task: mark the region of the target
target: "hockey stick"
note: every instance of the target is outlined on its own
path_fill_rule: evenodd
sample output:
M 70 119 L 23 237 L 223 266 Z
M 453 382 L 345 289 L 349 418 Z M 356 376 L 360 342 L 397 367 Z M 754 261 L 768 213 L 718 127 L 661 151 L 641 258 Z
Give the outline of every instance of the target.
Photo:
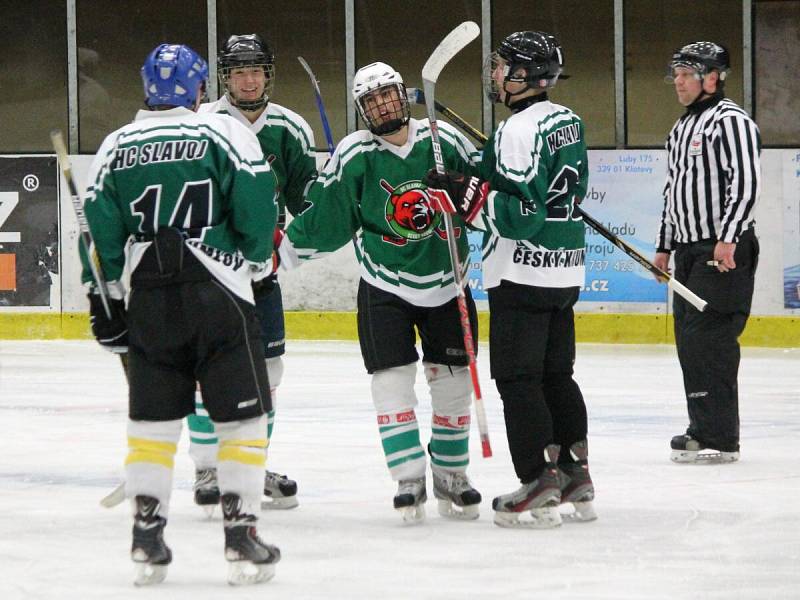
M 51 141 L 59 162 L 60 168 L 67 183 L 73 208 L 78 222 L 80 233 L 80 239 L 86 252 L 88 262 L 99 292 L 105 313 L 108 319 L 112 318 L 109 300 L 109 293 L 107 283 L 100 267 L 99 258 L 92 250 L 94 243 L 83 208 L 83 204 L 72 172 L 69 157 L 61 130 L 52 130 L 51 135 Z M 127 352 L 118 353 L 127 379 L 128 368 L 128 359 Z
M 333 156 L 335 149 L 333 138 L 326 112 L 322 99 L 321 93 L 317 79 L 310 67 L 303 57 L 299 56 L 297 58 L 301 65 L 307 73 L 312 83 L 315 95 L 315 99 L 326 139 L 327 147 L 329 158 Z M 358 247 L 357 236 L 354 234 L 351 238 L 354 250 L 358 256 Z
M 429 57 L 422 70 L 423 85 L 427 112 L 429 120 L 434 161 L 437 172 L 442 175 L 445 171 L 436 117 L 434 92 L 436 83 L 441 72 L 447 63 L 460 51 L 481 33 L 477 23 L 467 21 L 454 28 L 440 43 Z M 489 437 L 486 416 L 479 381 L 471 325 L 464 287 L 462 268 L 459 258 L 452 219 L 450 213 L 443 213 L 449 251 L 457 293 L 456 295 L 465 347 L 469 362 L 469 368 L 475 395 L 475 407 L 483 457 L 492 457 L 492 452 Z
M 106 316 L 111 320 L 112 316 L 109 301 L 109 294 L 107 284 L 99 265 L 99 257 L 95 260 L 92 254 L 93 240 L 85 215 L 82 202 L 72 173 L 69 157 L 61 130 L 53 130 L 51 134 L 52 144 L 58 159 L 62 172 L 67 183 L 73 208 L 77 219 L 80 232 L 80 238 L 85 250 L 90 268 L 98 289 Z
M 123 502 L 125 498 L 125 481 L 123 481 L 111 492 L 100 500 L 101 507 L 112 508 Z
M 437 110 L 474 139 L 482 144 L 486 142 L 487 138 L 483 133 L 475 128 L 451 109 L 434 99 L 434 105 Z M 425 95 L 422 89 L 416 88 L 407 88 L 407 93 L 408 97 L 414 104 L 425 105 Z
M 107 284 L 99 265 L 99 259 L 95 259 L 92 254 L 93 239 L 85 215 L 82 202 L 72 172 L 68 154 L 61 130 L 53 130 L 51 134 L 51 141 L 59 162 L 60 167 L 68 186 L 72 204 L 78 223 L 80 231 L 80 238 L 86 252 L 91 271 L 98 288 L 105 313 L 108 318 L 112 318 L 109 300 L 109 294 Z M 100 504 L 107 508 L 111 508 L 122 502 L 125 498 L 124 491 L 125 483 L 123 482 L 109 494 L 100 500 Z M 128 358 L 127 353 L 118 353 L 127 380 L 128 371 Z
M 704 312 L 708 303 L 702 299 L 668 273 L 659 268 L 641 254 L 626 242 L 614 234 L 576 205 L 573 211 L 582 216 L 587 223 L 598 233 L 624 252 L 661 281 L 666 282 L 667 286 L 695 307 L 698 311 Z
M 675 293 L 683 298 L 701 312 L 705 311 L 708 303 L 698 296 L 668 273 L 659 268 L 622 239 L 617 236 L 575 204 L 574 212 L 582 217 L 594 230 L 632 258 L 641 266 L 666 284 Z M 487 136 L 472 126 L 447 107 L 436 102 L 436 108 L 451 119 L 455 124 L 479 142 L 485 144 L 488 140 Z M 419 103 L 425 100 L 420 100 L 421 95 L 417 89 L 416 101 Z
M 301 65 L 307 73 L 311 80 L 315 95 L 315 99 L 320 116 L 328 148 L 329 155 L 332 156 L 334 152 L 334 147 L 333 138 L 329 123 L 326 114 L 318 82 L 313 72 L 308 64 L 303 57 L 299 56 L 297 58 Z

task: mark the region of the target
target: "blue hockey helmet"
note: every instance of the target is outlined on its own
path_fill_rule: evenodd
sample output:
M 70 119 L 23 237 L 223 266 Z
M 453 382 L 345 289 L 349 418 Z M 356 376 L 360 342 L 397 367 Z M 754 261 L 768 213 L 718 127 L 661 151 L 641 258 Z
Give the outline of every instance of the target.
M 148 107 L 165 106 L 178 106 L 194 109 L 197 99 L 205 94 L 208 82 L 208 66 L 205 60 L 188 46 L 163 43 L 155 48 L 147 57 L 141 70 L 145 96 L 145 103 Z

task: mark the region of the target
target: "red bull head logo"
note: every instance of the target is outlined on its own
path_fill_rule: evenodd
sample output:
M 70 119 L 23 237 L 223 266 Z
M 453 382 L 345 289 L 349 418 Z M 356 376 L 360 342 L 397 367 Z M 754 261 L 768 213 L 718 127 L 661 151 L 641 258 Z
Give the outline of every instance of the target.
M 424 239 L 432 235 L 441 222 L 441 215 L 434 210 L 424 187 L 419 181 L 406 182 L 394 189 L 387 181 L 381 179 L 380 184 L 389 194 L 386 206 L 386 219 L 391 229 L 405 244 L 407 240 L 414 241 Z

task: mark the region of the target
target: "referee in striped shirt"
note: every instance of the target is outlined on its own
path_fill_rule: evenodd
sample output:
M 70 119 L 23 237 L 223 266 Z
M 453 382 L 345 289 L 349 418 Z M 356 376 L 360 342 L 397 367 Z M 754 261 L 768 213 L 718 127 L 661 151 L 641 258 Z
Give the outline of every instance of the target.
M 728 51 L 716 43 L 697 42 L 685 46 L 674 53 L 669 66 L 678 100 L 687 110 L 676 122 L 667 138 L 668 172 L 664 192 L 665 203 L 656 243 L 655 265 L 667 271 L 670 255 L 674 251 L 675 278 L 708 302 L 707 310 L 701 313 L 678 296 L 674 296 L 674 317 L 676 346 L 683 374 L 690 426 L 684 434 L 676 436 L 671 441 L 673 462 L 692 462 L 707 458 L 717 462 L 733 462 L 739 459 L 739 422 L 737 377 L 740 355 L 738 340 L 750 313 L 759 247 L 754 231 L 754 208 L 760 193 L 761 172 L 759 158 L 761 143 L 758 127 L 743 109 L 724 96 L 724 81 L 730 68 Z

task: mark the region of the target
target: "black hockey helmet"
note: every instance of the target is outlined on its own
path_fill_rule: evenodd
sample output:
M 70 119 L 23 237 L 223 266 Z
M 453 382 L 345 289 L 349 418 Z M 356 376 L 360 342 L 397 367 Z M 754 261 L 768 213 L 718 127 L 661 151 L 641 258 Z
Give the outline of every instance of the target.
M 685 67 L 695 70 L 701 78 L 713 71 L 719 72 L 720 82 L 724 81 L 730 69 L 730 55 L 726 48 L 713 42 L 701 41 L 688 44 L 673 52 L 669 65 L 670 77 L 676 67 Z
M 496 52 L 491 55 L 484 70 L 484 82 L 487 94 L 495 102 L 500 97 L 495 84 L 491 76 L 497 65 L 497 57 L 502 58 L 507 64 L 503 82 L 527 83 L 526 89 L 539 89 L 553 87 L 560 76 L 566 79 L 567 75 L 562 75 L 564 63 L 563 51 L 555 35 L 539 31 L 520 31 L 507 36 L 500 44 Z M 506 96 L 506 104 L 509 105 L 510 96 Z
M 554 84 L 556 79 L 562 74 L 564 61 L 562 49 L 556 37 L 548 33 L 537 31 L 523 31 L 513 33 L 502 41 L 497 51 L 498 55 L 507 61 L 511 67 L 507 81 L 526 81 L 538 87 L 548 87 Z M 523 79 L 514 77 L 514 70 L 525 66 L 528 75 Z M 543 79 L 553 82 L 546 85 L 538 84 Z
M 274 65 L 275 57 L 272 48 L 256 33 L 250 34 L 231 35 L 223 45 L 218 54 L 218 75 L 220 83 L 225 89 L 232 104 L 243 110 L 252 111 L 258 110 L 268 103 L 274 84 L 274 78 L 275 70 Z M 260 99 L 249 101 L 239 101 L 231 94 L 227 84 L 231 69 L 250 66 L 259 66 L 263 68 L 266 78 L 264 93 Z

